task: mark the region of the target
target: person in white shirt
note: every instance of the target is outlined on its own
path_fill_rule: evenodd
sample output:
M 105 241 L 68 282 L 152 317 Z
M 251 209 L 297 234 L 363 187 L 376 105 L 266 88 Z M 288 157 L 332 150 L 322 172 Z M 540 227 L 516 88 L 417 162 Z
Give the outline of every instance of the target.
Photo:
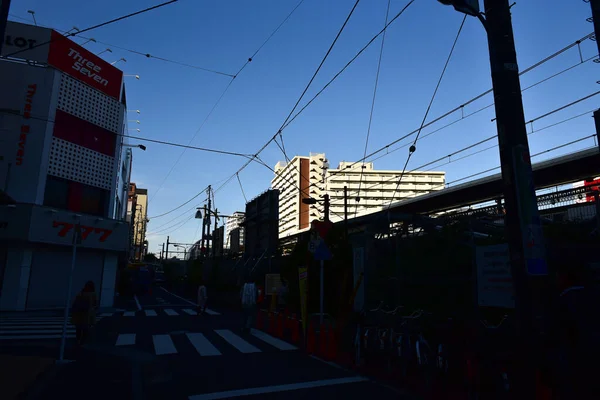
M 202 281 L 201 281 L 198 288 L 197 297 L 197 305 L 198 303 L 197 315 L 201 315 L 205 312 L 207 304 L 207 291 L 206 287 L 203 283 Z

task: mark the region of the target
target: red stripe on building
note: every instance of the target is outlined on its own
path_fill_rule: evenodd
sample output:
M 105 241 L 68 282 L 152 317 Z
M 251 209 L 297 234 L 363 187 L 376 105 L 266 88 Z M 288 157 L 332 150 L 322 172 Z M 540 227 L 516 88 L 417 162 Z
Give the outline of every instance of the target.
M 54 136 L 61 139 L 100 153 L 113 157 L 115 156 L 116 139 L 116 135 L 112 132 L 60 110 L 56 110 L 54 130 Z

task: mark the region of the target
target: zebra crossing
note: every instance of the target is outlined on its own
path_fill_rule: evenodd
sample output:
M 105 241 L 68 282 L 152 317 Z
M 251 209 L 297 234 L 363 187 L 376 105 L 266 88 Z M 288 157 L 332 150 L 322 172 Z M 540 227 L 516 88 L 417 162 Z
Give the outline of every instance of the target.
M 105 317 L 115 317 L 119 316 L 124 317 L 138 317 L 140 316 L 149 317 L 166 316 L 171 317 L 176 316 L 189 315 L 196 316 L 198 312 L 194 309 L 188 308 L 177 310 L 168 308 L 166 309 L 146 309 L 135 311 L 111 312 L 101 313 L 100 316 Z M 211 316 L 216 316 L 221 315 L 220 313 L 210 309 L 206 309 L 205 313 Z
M 34 316 L 20 315 L 16 316 L 4 317 L 0 318 L 0 341 L 31 340 L 61 339 L 62 335 L 64 316 L 60 315 L 42 315 Z M 66 335 L 67 339 L 75 338 L 75 328 L 68 319 L 67 324 Z M 98 315 L 97 322 L 104 318 Z
M 297 347 L 267 334 L 261 331 L 252 329 L 249 335 L 239 335 L 232 330 L 224 329 L 217 329 L 207 332 L 188 332 L 150 335 L 131 333 L 125 333 L 117 334 L 114 346 L 128 346 L 143 347 L 157 356 L 180 354 L 196 354 L 202 356 L 220 356 L 233 353 L 244 354 L 258 353 L 272 351 L 290 351 L 297 350 Z

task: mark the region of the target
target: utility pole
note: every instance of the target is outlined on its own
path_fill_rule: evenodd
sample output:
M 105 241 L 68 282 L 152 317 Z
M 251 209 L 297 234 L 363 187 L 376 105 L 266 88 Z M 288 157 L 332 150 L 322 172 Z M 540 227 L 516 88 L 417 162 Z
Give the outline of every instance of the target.
M 479 0 L 438 0 L 445 4 L 453 5 L 455 9 L 479 18 L 487 32 L 493 88 L 505 203 L 505 223 L 510 255 L 511 270 L 514 285 L 519 344 L 517 354 L 523 355 L 515 385 L 517 396 L 524 398 L 535 398 L 534 369 L 531 349 L 534 348 L 533 331 L 534 310 L 533 291 L 539 284 L 539 280 L 533 277 L 547 275 L 543 236 L 535 192 L 524 114 L 518 66 L 513 33 L 509 0 L 483 0 L 485 13 L 479 13 Z
M 169 250 L 170 240 L 169 235 L 167 238 L 166 247 L 165 260 L 169 261 L 168 260 Z
M 164 258 L 165 244 L 163 241 L 162 245 L 161 254 L 161 260 L 165 259 Z
M 325 194 L 324 197 L 324 221 L 327 222 L 330 220 L 329 217 L 330 201 L 329 194 Z
M 346 241 L 348 238 L 348 199 L 347 186 L 344 186 L 344 225 Z
M 592 12 L 592 22 L 594 26 L 594 30 L 596 38 L 596 42 L 598 47 L 598 52 L 600 55 L 600 0 L 589 0 Z
M 207 236 L 211 237 L 210 236 L 211 229 L 210 231 L 212 213 L 211 206 L 212 208 L 211 195 L 211 185 L 209 185 L 208 188 L 207 192 L 208 196 L 208 208 L 206 221 L 207 225 Z M 209 243 L 211 239 L 207 237 L 207 257 L 209 253 L 209 249 L 212 249 L 213 245 L 209 245 Z
M 2 49 L 4 42 L 5 34 L 7 23 L 11 0 L 0 0 L 0 54 L 2 53 Z
M 595 126 L 597 138 L 597 143 L 600 150 L 600 109 L 599 109 L 594 112 L 593 117 L 595 122 Z

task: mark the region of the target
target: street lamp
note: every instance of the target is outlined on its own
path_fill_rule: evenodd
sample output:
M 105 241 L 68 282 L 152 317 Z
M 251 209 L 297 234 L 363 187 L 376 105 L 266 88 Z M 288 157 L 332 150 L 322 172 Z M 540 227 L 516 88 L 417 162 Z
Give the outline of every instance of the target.
M 141 120 L 128 120 L 128 122 L 134 122 L 138 124 L 142 123 L 139 121 Z
M 106 48 L 106 49 L 98 53 L 97 56 L 98 56 L 106 52 L 112 53 L 112 50 L 110 48 Z
M 31 10 L 28 10 L 27 13 L 31 14 L 34 22 L 34 25 L 37 26 L 37 22 L 35 16 L 35 11 Z
M 303 198 L 302 201 L 303 204 L 312 205 L 322 202 L 324 205 L 324 219 L 325 221 L 329 221 L 329 214 L 330 202 L 329 195 L 325 193 L 323 200 L 318 200 L 314 198 L 309 197 L 307 198 Z
M 118 60 L 111 63 L 111 65 L 114 65 L 121 61 L 126 62 L 128 61 L 124 58 L 121 58 L 119 59 Z
M 129 110 L 128 108 L 127 112 L 137 112 L 135 113 L 140 114 L 140 110 L 139 109 L 137 110 Z
M 140 132 L 142 131 L 138 128 L 130 128 L 126 129 L 129 131 L 130 130 L 134 130 L 138 132 Z
M 126 74 L 122 76 L 127 77 L 135 77 L 136 80 L 139 80 L 140 78 L 140 76 L 138 75 Z M 139 109 L 138 112 L 139 114 Z

